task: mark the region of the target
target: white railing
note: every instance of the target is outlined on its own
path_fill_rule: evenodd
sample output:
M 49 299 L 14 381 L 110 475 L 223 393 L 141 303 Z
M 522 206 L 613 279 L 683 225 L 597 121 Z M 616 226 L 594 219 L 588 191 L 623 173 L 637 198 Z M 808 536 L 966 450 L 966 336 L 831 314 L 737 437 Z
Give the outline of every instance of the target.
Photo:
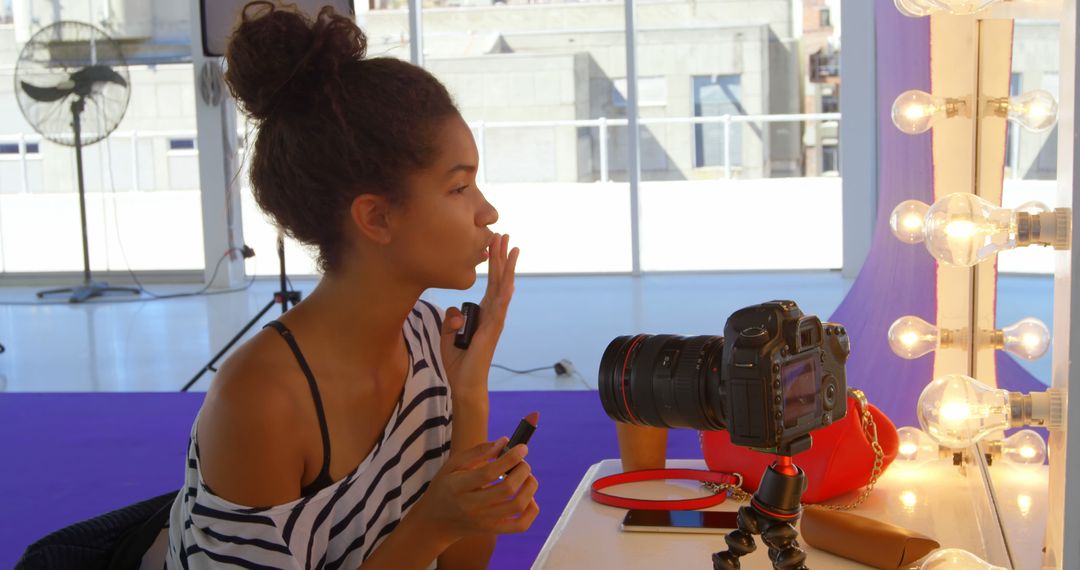
M 13 142 L 17 143 L 19 148 L 18 159 L 20 163 L 20 171 L 21 189 L 23 193 L 29 192 L 29 176 L 27 144 L 40 142 L 42 136 L 35 134 L 30 135 L 23 133 L 19 133 L 14 135 L 0 135 L 0 144 L 4 143 L 9 144 Z
M 140 191 L 140 162 L 138 158 L 138 145 L 141 140 L 170 139 L 197 139 L 197 130 L 153 130 L 141 131 L 134 131 L 115 131 L 109 135 L 109 140 L 122 139 L 128 139 L 132 158 L 130 167 L 132 176 L 133 191 Z M 41 161 L 41 148 L 37 154 L 27 154 L 27 144 L 43 142 L 44 137 L 36 133 L 18 133 L 16 134 L 0 134 L 0 144 L 18 143 L 19 147 L 18 159 L 20 163 L 21 181 L 21 189 L 24 194 L 30 192 L 29 170 L 28 165 L 30 161 Z M 15 160 L 15 155 L 0 155 L 0 159 L 7 160 Z M 93 148 L 97 145 L 86 145 L 84 150 Z M 107 144 L 104 142 L 96 144 Z
M 727 179 L 734 177 L 731 152 L 732 125 L 748 123 L 808 122 L 840 121 L 841 113 L 809 113 L 805 114 L 727 115 L 703 117 L 668 117 L 639 119 L 639 125 L 676 124 L 696 125 L 715 124 L 723 125 L 723 167 Z M 531 121 L 474 121 L 468 124 L 474 130 L 480 157 L 484 156 L 486 131 L 494 129 L 511 129 L 557 127 L 587 127 L 599 129 L 598 144 L 601 182 L 609 182 L 609 143 L 608 128 L 613 127 L 627 127 L 628 119 L 600 117 L 596 119 Z M 130 164 L 133 190 L 140 191 L 140 162 L 138 158 L 138 147 L 140 140 L 163 138 L 197 138 L 197 132 L 193 130 L 135 130 L 112 132 L 110 139 L 127 139 L 133 159 Z M 0 143 L 18 143 L 22 193 L 30 192 L 28 160 L 41 160 L 39 155 L 27 155 L 27 143 L 39 142 L 44 138 L 37 134 L 17 133 L 13 134 L 0 134 Z M 480 183 L 486 182 L 486 172 L 483 163 L 478 177 Z
M 724 126 L 723 133 L 724 148 L 723 165 L 726 178 L 731 179 L 733 171 L 731 161 L 731 128 L 733 124 L 750 123 L 805 122 L 840 121 L 841 113 L 807 113 L 803 114 L 742 115 L 727 114 L 718 116 L 698 117 L 677 117 L 639 118 L 638 123 L 643 126 L 658 124 L 720 124 Z M 610 182 L 608 167 L 608 127 L 628 126 L 628 119 L 610 119 L 602 117 L 597 119 L 578 120 L 530 121 L 501 121 L 497 122 L 479 121 L 470 122 L 469 126 L 476 132 L 476 140 L 480 157 L 484 156 L 485 131 L 489 129 L 556 127 L 591 127 L 599 129 L 600 182 Z M 482 166 L 478 176 L 481 183 L 487 180 Z

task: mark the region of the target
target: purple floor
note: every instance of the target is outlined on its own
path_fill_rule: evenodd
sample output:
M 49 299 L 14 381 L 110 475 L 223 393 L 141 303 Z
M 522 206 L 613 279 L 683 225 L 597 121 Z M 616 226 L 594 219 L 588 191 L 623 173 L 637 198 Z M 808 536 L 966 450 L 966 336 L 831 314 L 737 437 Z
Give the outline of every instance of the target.
M 38 394 L 0 393 L 0 415 L 3 419 L 0 452 L 6 465 L 0 480 L 0 568 L 11 568 L 29 543 L 61 527 L 181 486 L 185 448 L 190 427 L 204 394 L 134 393 Z M 500 538 L 490 568 L 501 569 L 529 568 L 587 468 L 602 459 L 618 456 L 613 424 L 603 412 L 596 392 L 544 392 L 492 392 L 491 436 L 508 435 L 523 415 L 537 409 L 541 414 L 540 427 L 530 443 L 529 460 L 540 483 L 538 497 L 541 513 L 529 532 Z M 668 457 L 701 457 L 695 432 L 682 430 L 671 437 Z

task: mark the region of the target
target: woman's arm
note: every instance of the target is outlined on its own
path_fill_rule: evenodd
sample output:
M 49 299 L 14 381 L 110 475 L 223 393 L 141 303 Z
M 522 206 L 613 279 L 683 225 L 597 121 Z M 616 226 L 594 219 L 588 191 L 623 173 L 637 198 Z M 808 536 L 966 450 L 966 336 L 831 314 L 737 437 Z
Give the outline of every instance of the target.
M 215 495 L 238 505 L 261 507 L 283 504 L 298 498 L 304 469 L 303 447 L 297 427 L 299 420 L 295 393 L 288 388 L 288 378 L 283 379 L 281 371 L 260 365 L 257 358 L 247 358 L 253 352 L 246 346 L 235 358 L 227 360 L 212 384 L 199 415 L 197 430 L 201 474 Z
M 487 441 L 488 435 L 489 407 L 486 381 L 482 395 L 474 394 L 469 397 L 454 390 L 452 398 L 454 418 L 451 453 L 470 448 L 482 442 Z M 438 566 L 440 570 L 453 570 L 482 569 L 487 567 L 496 544 L 496 535 L 490 534 L 464 538 L 449 546 L 438 557 Z
M 470 551 L 465 547 L 487 544 L 493 546 L 495 534 L 521 532 L 529 527 L 538 513 L 534 498 L 537 483 L 531 476 L 531 467 L 523 460 L 528 450 L 522 445 L 500 457 L 506 439 L 502 438 L 494 442 L 487 442 L 451 456 L 432 480 L 424 494 L 403 519 L 401 523 L 363 564 L 361 570 L 403 569 L 424 568 L 437 557 L 439 568 L 486 568 L 492 550 Z M 510 473 L 500 482 L 492 484 L 504 473 Z
M 469 349 L 463 351 L 456 348 L 453 343 L 454 334 L 465 322 L 459 310 L 453 309 L 447 311 L 442 332 L 442 353 L 452 388 L 453 424 L 451 455 L 488 440 L 489 404 L 488 375 L 496 346 L 504 327 L 508 307 L 513 295 L 515 271 L 518 254 L 517 248 L 509 249 L 509 236 L 496 234 L 489 245 L 489 267 L 487 287 L 480 308 L 479 324 Z M 439 558 L 439 568 L 453 570 L 486 568 L 495 547 L 496 535 L 490 534 L 466 538 L 451 546 Z

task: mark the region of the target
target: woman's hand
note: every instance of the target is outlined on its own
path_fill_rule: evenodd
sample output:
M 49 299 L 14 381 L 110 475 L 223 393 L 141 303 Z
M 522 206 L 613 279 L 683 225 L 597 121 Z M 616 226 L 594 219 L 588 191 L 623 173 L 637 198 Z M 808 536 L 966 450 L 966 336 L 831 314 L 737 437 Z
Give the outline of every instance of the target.
M 444 319 L 441 342 L 441 351 L 451 387 L 457 394 L 468 395 L 481 392 L 486 399 L 487 378 L 497 344 L 504 327 L 506 315 L 514 290 L 515 269 L 520 249 L 516 247 L 508 251 L 509 235 L 494 234 L 489 245 L 488 276 L 486 292 L 480 304 L 479 323 L 468 350 L 458 349 L 453 343 L 455 332 L 464 325 L 464 317 L 458 308 L 448 308 Z
M 505 534 L 523 532 L 529 528 L 539 512 L 534 497 L 538 484 L 524 458 L 529 453 L 526 445 L 518 445 L 500 458 L 499 454 L 507 442 L 507 438 L 503 437 L 496 441 L 483 443 L 450 457 L 431 481 L 428 488 L 413 509 L 433 534 L 432 538 L 449 544 L 466 537 L 481 534 Z

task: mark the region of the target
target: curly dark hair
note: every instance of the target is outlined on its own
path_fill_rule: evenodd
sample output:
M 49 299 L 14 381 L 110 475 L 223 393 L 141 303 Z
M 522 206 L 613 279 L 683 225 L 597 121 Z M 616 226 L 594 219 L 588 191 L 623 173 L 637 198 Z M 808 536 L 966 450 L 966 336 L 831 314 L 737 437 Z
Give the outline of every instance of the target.
M 367 37 L 351 20 L 327 6 L 312 20 L 290 5 L 267 1 L 248 2 L 227 47 L 225 80 L 240 106 L 259 126 L 250 165 L 250 178 L 256 202 L 290 237 L 318 248 L 318 266 L 324 273 L 339 268 L 347 245 L 344 232 L 351 200 L 363 193 L 379 194 L 398 206 L 406 201 L 405 180 L 407 173 L 430 164 L 436 151 L 431 142 L 438 126 L 459 113 L 445 87 L 426 70 L 394 58 L 365 58 Z

